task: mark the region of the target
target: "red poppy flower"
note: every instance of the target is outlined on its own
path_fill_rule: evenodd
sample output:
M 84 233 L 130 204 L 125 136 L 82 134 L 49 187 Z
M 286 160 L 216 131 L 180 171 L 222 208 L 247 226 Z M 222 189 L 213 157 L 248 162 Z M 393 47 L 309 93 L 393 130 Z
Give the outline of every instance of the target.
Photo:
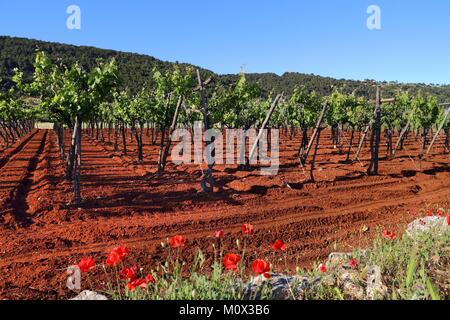
M 356 259 L 352 258 L 349 262 L 349 264 L 352 269 L 356 269 L 358 265 L 358 261 Z
M 131 280 L 131 281 L 135 280 L 135 276 L 137 268 L 136 265 L 135 267 L 123 269 L 119 274 L 119 278 L 120 280 L 127 279 Z
M 269 275 L 270 269 L 270 265 L 267 261 L 260 259 L 256 259 L 252 264 L 252 269 L 255 273 L 259 275 L 263 275 L 266 279 L 270 278 L 270 273 Z
M 325 273 L 327 272 L 327 268 L 325 264 L 320 264 L 319 266 L 319 270 L 321 273 Z
M 444 217 L 445 216 L 445 212 L 441 210 L 440 209 L 437 213 L 438 216 L 440 217 Z
M 244 235 L 252 235 L 253 233 L 253 226 L 250 224 L 243 224 L 242 227 L 242 231 Z
M 81 272 L 88 272 L 94 269 L 95 269 L 95 260 L 91 258 L 87 257 L 83 257 L 85 258 L 82 258 L 78 265 L 79 268 Z
M 432 215 L 434 214 L 433 209 L 429 209 L 425 212 L 425 216 L 428 217 L 434 216 Z
M 214 236 L 216 239 L 220 239 L 223 238 L 224 234 L 224 231 L 223 230 L 219 230 L 215 232 Z
M 241 258 L 239 255 L 230 253 L 232 254 L 226 254 L 224 257 L 223 264 L 226 270 L 227 271 L 228 271 L 232 270 L 237 271 L 237 265 Z
M 106 260 L 106 265 L 109 266 L 115 266 L 119 264 L 122 260 L 122 259 L 118 252 L 114 250 L 112 251 L 111 251 Z
M 145 278 L 146 283 L 154 283 L 155 281 L 154 277 L 150 274 L 148 274 Z
M 283 241 L 279 240 L 276 240 L 271 246 L 272 249 L 276 251 L 285 251 L 286 249 L 286 245 Z
M 396 234 L 390 231 L 383 231 L 383 237 L 386 239 L 391 240 L 395 240 L 397 238 Z
M 446 218 L 448 226 L 450 226 L 450 216 L 447 216 L 447 220 Z
M 147 287 L 147 283 L 146 280 L 141 278 L 142 279 L 137 279 L 129 282 L 127 285 L 128 292 L 129 291 L 133 291 L 137 288 L 145 288 Z
M 128 249 L 124 246 L 120 246 L 118 247 L 117 247 L 112 250 L 107 258 L 106 263 L 109 266 L 115 266 L 120 263 L 123 259 L 125 257 L 128 255 Z
M 169 245 L 173 248 L 179 248 L 184 247 L 185 243 L 185 240 L 183 236 L 177 235 L 169 239 Z
M 120 246 L 112 250 L 114 251 L 119 255 L 122 260 L 125 256 L 127 256 L 129 252 L 128 253 L 128 249 L 124 246 Z

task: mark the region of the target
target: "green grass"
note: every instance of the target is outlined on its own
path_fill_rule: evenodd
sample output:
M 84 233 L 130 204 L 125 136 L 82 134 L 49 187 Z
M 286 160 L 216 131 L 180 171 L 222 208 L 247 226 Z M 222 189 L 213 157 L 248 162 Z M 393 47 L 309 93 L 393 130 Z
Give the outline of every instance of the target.
M 358 270 L 361 279 L 366 279 L 367 266 L 380 266 L 384 284 L 388 287 L 388 296 L 384 299 L 393 300 L 448 300 L 450 296 L 450 231 L 443 235 L 423 234 L 414 242 L 405 235 L 400 239 L 393 241 L 386 240 L 380 236 L 375 239 L 371 251 L 356 251 L 352 254 L 360 263 Z M 343 294 L 339 287 L 323 284 L 306 294 L 306 298 L 317 300 L 342 300 Z M 306 272 L 306 276 L 321 276 L 315 267 L 312 271 Z
M 450 296 L 450 232 L 440 235 L 424 234 L 414 241 L 405 236 L 395 240 L 384 239 L 379 232 L 370 250 L 356 250 L 349 255 L 358 260 L 358 266 L 355 271 L 358 278 L 356 284 L 364 288 L 366 283 L 368 267 L 376 265 L 380 268 L 384 285 L 387 287 L 387 296 L 377 298 L 392 300 L 448 300 Z M 116 280 L 108 282 L 105 286 L 104 293 L 113 299 L 148 300 L 242 300 L 245 285 L 250 279 L 251 270 L 249 266 L 238 265 L 238 271 L 225 271 L 222 265 L 222 254 L 214 253 L 215 258 L 212 265 L 206 265 L 207 259 L 200 250 L 190 265 L 182 264 L 178 258 L 183 250 L 167 248 L 170 252 L 167 260 L 149 272 L 139 271 L 137 277 L 143 277 L 150 272 L 156 281 L 148 284 L 146 288 L 138 288 L 132 291 L 126 290 L 127 280 Z M 333 279 L 329 281 L 318 281 L 319 285 L 312 286 L 303 291 L 302 298 L 310 300 L 343 300 L 352 298 L 345 293 L 341 282 L 335 280 L 340 268 L 332 267 L 325 273 L 321 273 L 316 265 L 308 270 L 297 269 L 296 275 L 307 277 L 311 279 Z M 105 269 L 108 278 L 117 279 L 118 270 Z M 267 288 L 262 291 L 261 299 L 266 299 L 271 296 Z M 298 295 L 293 294 L 288 298 L 295 299 Z M 242 256 L 245 251 L 245 246 L 241 248 Z

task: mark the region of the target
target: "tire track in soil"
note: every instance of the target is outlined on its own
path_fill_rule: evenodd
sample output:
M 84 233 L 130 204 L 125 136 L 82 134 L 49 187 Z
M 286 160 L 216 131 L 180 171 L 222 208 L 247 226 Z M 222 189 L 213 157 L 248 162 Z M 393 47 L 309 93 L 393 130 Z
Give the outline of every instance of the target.
M 233 234 L 240 234 L 241 225 L 249 220 L 254 221 L 253 224 L 257 231 L 254 235 L 263 234 L 269 229 L 290 227 L 289 229 L 281 232 L 287 235 L 294 231 L 304 244 L 306 239 L 316 239 L 328 233 L 331 227 L 339 227 L 340 235 L 348 235 L 355 231 L 359 231 L 362 225 L 375 226 L 380 223 L 380 218 L 375 215 L 371 218 L 365 216 L 371 216 L 366 212 L 372 212 L 386 208 L 410 205 L 425 200 L 436 200 L 448 196 L 448 190 L 442 190 L 438 189 L 422 194 L 422 199 L 412 196 L 403 198 L 400 203 L 396 198 L 389 201 L 382 200 L 344 208 L 322 212 L 312 211 L 304 215 L 295 214 L 277 215 L 281 212 L 288 213 L 295 209 L 294 203 L 284 204 L 279 204 L 277 209 L 263 211 L 228 214 L 219 218 L 227 231 Z M 160 244 L 163 239 L 173 236 L 180 232 L 190 240 L 201 239 L 210 236 L 215 229 L 211 227 L 214 221 L 210 219 L 202 219 L 197 216 L 189 216 L 170 222 L 174 230 L 167 229 L 167 224 L 153 225 L 152 228 L 161 229 L 159 233 L 154 233 L 150 236 L 132 238 L 121 241 L 121 244 L 143 248 Z M 111 248 L 117 245 L 117 239 L 83 246 L 79 248 L 74 247 L 66 249 L 49 250 L 46 254 L 39 254 L 22 255 L 19 259 L 2 259 L 0 267 L 9 264 L 36 261 L 59 258 L 82 253 L 86 254 L 104 252 L 105 248 Z M 385 224 L 394 225 L 405 217 L 383 215 Z M 262 213 L 266 213 L 268 217 L 257 221 Z M 342 238 L 335 235 L 335 240 Z M 271 214 L 276 215 L 276 221 Z M 360 216 L 359 220 L 354 218 Z M 349 220 L 353 224 L 348 224 Z M 192 221 L 196 222 L 195 226 Z M 60 227 L 65 229 L 68 227 Z M 304 261 L 308 263 L 312 261 Z
M 1 170 L 0 174 L 4 174 L 2 178 L 7 178 L 7 182 L 13 182 L 13 186 L 9 188 L 9 194 L 3 202 L 3 209 L 0 214 L 0 218 L 9 215 L 11 219 L 6 225 L 12 224 L 15 227 L 22 226 L 22 227 L 31 225 L 31 219 L 27 213 L 28 208 L 27 201 L 28 194 L 33 184 L 33 177 L 38 163 L 39 157 L 44 148 L 47 137 L 47 131 L 36 131 L 24 145 L 10 159 Z M 19 179 L 11 181 L 11 176 L 9 174 L 9 168 L 15 173 L 12 177 L 16 176 Z
M 362 205 L 361 204 L 360 208 L 366 208 L 368 207 L 368 203 L 366 203 Z M 292 216 L 288 216 L 283 219 L 285 220 L 289 220 L 293 218 Z M 294 208 L 288 207 L 287 210 L 291 210 Z M 204 211 L 203 214 L 207 214 L 209 213 Z M 315 195 L 315 200 L 317 200 L 317 195 Z M 293 200 L 294 203 L 298 202 L 296 201 L 298 200 Z M 314 213 L 311 215 L 316 215 L 317 213 L 318 212 Z M 192 217 L 192 219 L 198 218 L 199 217 Z M 345 208 L 341 208 L 340 210 L 347 209 Z M 386 182 L 381 182 L 381 184 L 384 184 Z M 330 214 L 329 210 L 327 213 L 328 214 Z M 366 185 L 364 184 L 360 185 L 362 186 Z M 246 213 L 245 215 L 249 214 L 250 213 Z M 211 211 L 211 213 L 213 212 L 215 211 Z M 280 221 L 282 220 L 277 220 Z M 277 212 L 276 210 L 275 212 Z M 384 200 L 383 201 L 384 203 Z M 200 223 L 200 220 L 199 221 Z
M 33 191 L 28 200 L 31 204 L 31 213 L 36 224 L 43 226 L 49 222 L 49 216 L 56 216 L 54 221 L 58 221 L 57 217 L 59 216 L 55 211 L 69 201 L 67 195 L 71 194 L 67 192 L 70 187 L 70 182 L 65 181 L 65 163 L 61 159 L 59 147 L 57 143 L 56 133 L 52 130 L 50 130 L 44 150 L 40 158 L 37 169 L 39 173 L 35 174 Z M 67 196 L 63 198 L 54 197 L 61 194 Z M 42 217 L 43 221 L 39 221 Z
M 21 221 L 22 220 L 25 225 L 29 225 L 32 223 L 31 216 L 29 211 L 30 207 L 27 200 L 29 193 L 33 186 L 33 182 L 35 181 L 34 177 L 36 173 L 36 169 L 40 158 L 44 150 L 48 135 L 48 131 L 45 131 L 44 135 L 37 150 L 35 154 L 31 159 L 27 168 L 27 174 L 20 184 L 19 188 L 17 190 L 16 197 L 12 200 L 13 214 L 17 217 L 22 217 Z
M 38 132 L 38 130 L 34 130 L 30 133 L 20 141 L 19 145 L 15 147 L 13 151 L 9 152 L 8 151 L 4 152 L 0 158 L 0 170 L 7 164 L 10 159 L 18 153 L 22 151 L 28 144 Z
M 221 224 L 225 225 L 224 220 L 226 219 L 249 216 L 256 221 L 266 217 L 271 217 L 267 220 L 280 218 L 277 221 L 296 219 L 299 215 L 297 212 L 301 212 L 302 219 L 310 217 L 314 217 L 322 213 L 331 214 L 344 210 L 353 209 L 353 211 L 369 208 L 371 204 L 380 204 L 384 203 L 390 205 L 385 198 L 376 202 L 365 202 L 356 206 L 345 206 L 330 211 L 330 208 L 325 208 L 314 206 L 319 202 L 329 199 L 328 190 L 319 190 L 319 192 L 309 197 L 305 198 L 302 194 L 290 199 L 282 199 L 277 201 L 273 201 L 272 205 L 274 209 L 261 209 L 255 219 L 252 212 L 253 202 L 243 207 L 234 208 L 227 210 L 226 216 L 221 216 L 217 218 L 217 227 L 221 227 Z M 212 216 L 216 213 L 216 209 L 205 209 L 198 213 L 193 214 L 189 211 L 176 211 L 180 217 L 170 220 L 172 224 L 181 224 L 187 221 L 197 221 L 197 223 L 204 223 L 209 220 L 202 219 L 202 216 Z M 391 181 L 381 181 L 376 183 L 364 183 L 350 186 L 351 190 L 355 187 L 362 188 L 372 185 L 372 193 L 379 193 L 383 190 L 373 188 L 375 187 L 385 187 L 395 183 Z M 67 226 L 56 226 L 50 231 L 40 233 L 43 237 L 63 230 Z M 138 224 L 147 220 L 147 217 L 141 218 L 136 216 L 130 223 Z M 168 223 L 158 224 L 158 221 L 151 224 L 156 228 Z M 417 200 L 416 196 L 410 195 L 409 198 L 404 198 L 404 200 Z M 343 192 L 343 187 L 330 187 L 330 189 L 338 188 L 336 189 Z M 434 190 L 423 195 L 436 194 Z M 258 205 L 259 199 L 255 199 L 254 204 Z M 398 200 L 390 199 L 397 203 L 401 204 Z M 304 205 L 298 204 L 301 199 Z M 296 212 L 290 215 L 285 215 L 290 212 Z M 415 182 L 411 182 L 411 186 L 415 186 Z M 438 188 L 446 188 L 444 185 Z M 83 225 L 82 220 L 78 224 Z

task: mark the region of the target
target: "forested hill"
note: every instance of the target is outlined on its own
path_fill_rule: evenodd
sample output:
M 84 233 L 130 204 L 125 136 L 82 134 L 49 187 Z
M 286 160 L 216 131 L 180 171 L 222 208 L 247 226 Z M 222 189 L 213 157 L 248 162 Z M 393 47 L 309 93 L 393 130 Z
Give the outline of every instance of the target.
M 134 93 L 147 82 L 151 81 L 151 72 L 154 67 L 163 70 L 171 67 L 173 63 L 160 60 L 150 56 L 100 49 L 92 47 L 83 47 L 19 38 L 0 36 L 0 79 L 2 79 L 1 87 L 8 87 L 11 83 L 10 77 L 15 66 L 24 71 L 26 80 L 30 80 L 33 69 L 34 56 L 37 49 L 44 51 L 54 60 L 60 60 L 67 64 L 77 61 L 83 66 L 89 68 L 96 64 L 97 58 L 105 59 L 116 58 L 124 81 L 124 86 L 129 87 Z M 272 91 L 279 92 L 283 91 L 289 94 L 296 85 L 302 85 L 323 95 L 329 95 L 335 86 L 347 93 L 355 92 L 359 95 L 374 97 L 374 88 L 370 81 L 339 80 L 327 77 L 297 73 L 286 73 L 281 76 L 270 73 L 263 74 L 248 74 L 247 77 L 250 82 L 257 82 L 267 94 Z M 445 86 L 417 84 L 383 83 L 384 96 L 390 95 L 398 89 L 407 90 L 414 94 L 420 90 L 425 93 L 430 93 L 438 96 L 440 101 L 450 101 L 450 86 Z M 202 69 L 204 75 L 214 75 L 219 83 L 230 84 L 236 79 L 237 75 L 217 75 L 210 71 Z M 180 64 L 186 66 L 189 64 Z
M 99 49 L 93 47 L 77 46 L 12 37 L 0 36 L 0 77 L 4 82 L 9 84 L 13 70 L 16 67 L 23 71 L 25 80 L 30 80 L 34 70 L 33 66 L 36 50 L 40 50 L 46 52 L 53 61 L 60 60 L 67 65 L 78 61 L 84 67 L 89 69 L 96 65 L 98 59 L 108 60 L 112 58 L 116 59 L 120 69 L 120 73 L 124 81 L 124 85 L 135 91 L 140 89 L 146 82 L 151 81 L 151 75 L 154 67 L 163 70 L 171 67 L 172 63 L 159 60 L 152 57 L 138 54 Z

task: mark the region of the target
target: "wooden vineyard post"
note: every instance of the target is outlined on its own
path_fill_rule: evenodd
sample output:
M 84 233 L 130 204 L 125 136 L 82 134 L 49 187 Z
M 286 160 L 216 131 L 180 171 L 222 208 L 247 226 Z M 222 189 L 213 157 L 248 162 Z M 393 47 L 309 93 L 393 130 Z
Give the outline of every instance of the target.
M 104 123 L 103 120 L 100 124 L 100 140 L 103 144 L 105 142 L 104 133 Z
M 159 150 L 158 163 L 158 172 L 160 172 L 160 170 L 162 163 L 164 151 L 164 145 L 166 130 L 166 126 L 168 121 L 169 115 L 170 101 L 171 97 L 171 93 L 167 96 L 166 100 L 165 107 L 164 115 L 165 114 L 164 118 L 164 122 L 160 129 L 161 133 Z
M 450 107 L 448 107 L 445 113 L 444 118 L 437 131 L 434 136 L 432 141 L 428 149 L 426 154 L 428 155 L 431 151 L 440 133 L 443 129 L 446 122 L 450 114 Z
M 379 172 L 379 148 L 381 133 L 381 91 L 379 86 L 377 86 L 375 106 L 374 119 L 372 134 L 371 139 L 371 163 L 368 169 L 368 175 L 378 176 Z
M 300 162 L 303 166 L 306 162 L 308 157 L 316 137 L 321 126 L 326 113 L 327 112 L 329 107 L 327 102 L 325 103 L 322 110 L 315 128 L 312 136 L 310 140 L 307 148 L 303 156 L 301 157 Z
M 126 133 L 126 125 L 124 121 L 122 121 L 121 126 L 122 138 L 123 150 L 123 154 L 126 155 L 127 155 L 127 150 Z
M 395 159 L 397 150 L 399 149 L 401 142 L 402 144 L 402 139 L 403 139 L 405 135 L 408 131 L 411 124 L 411 123 L 409 120 L 408 122 L 401 132 L 399 138 L 393 151 L 392 157 Z
M 118 147 L 119 131 L 119 126 L 118 122 L 115 123 L 114 134 L 114 152 L 117 152 L 118 151 Z
M 81 171 L 81 127 L 78 115 L 76 118 L 74 130 L 73 135 L 74 151 L 74 155 L 72 173 L 72 179 L 74 195 L 74 199 L 75 205 L 79 205 L 81 202 L 80 181 Z
M 135 139 L 137 144 L 138 152 L 138 160 L 141 164 L 143 161 L 143 136 L 144 124 L 143 122 L 139 122 L 136 127 L 135 134 Z
M 73 176 L 73 172 L 75 157 L 76 136 L 76 125 L 77 124 L 73 125 L 73 129 L 70 147 L 69 152 L 66 163 L 66 167 L 65 174 L 66 178 L 68 181 L 72 181 Z M 69 127 L 72 127 L 72 123 L 71 126 Z
M 202 81 L 199 69 L 196 70 L 197 75 L 198 85 L 197 91 L 198 90 L 200 94 L 201 107 L 203 112 L 204 122 L 204 130 L 206 131 L 210 129 L 210 123 L 208 105 L 204 91 L 206 87 L 212 80 L 212 78 L 210 78 L 204 82 Z M 207 153 L 208 157 L 207 161 L 208 163 L 208 168 L 203 174 L 201 182 L 201 187 L 204 193 L 211 193 L 214 191 L 214 187 L 215 181 L 214 182 L 213 172 L 214 164 L 212 160 Z M 207 141 L 205 146 L 205 150 L 214 148 L 214 139 L 211 139 L 211 141 Z
M 355 134 L 355 130 L 356 130 L 353 126 L 352 128 L 351 135 L 349 143 L 349 146 L 347 152 L 346 162 L 349 162 L 350 160 L 350 155 L 353 145 L 354 138 Z
M 56 125 L 57 137 L 60 154 L 60 158 L 62 162 L 63 161 L 65 160 L 65 154 L 64 137 L 64 133 L 63 128 L 61 124 L 57 123 Z
M 304 154 L 305 147 L 308 145 L 307 131 L 308 130 L 303 128 L 302 131 L 302 137 L 301 142 L 299 147 L 298 152 L 297 154 L 299 158 Z
M 377 88 L 376 100 L 375 117 L 375 139 L 374 160 L 374 169 L 373 174 L 378 177 L 379 171 L 379 152 L 381 136 L 381 111 L 382 113 L 381 106 L 381 91 L 379 85 Z
M 320 128 L 319 126 L 316 138 L 316 142 L 312 160 L 311 162 L 310 173 L 310 178 L 312 183 L 315 183 L 314 172 L 315 167 L 315 163 L 318 151 L 319 143 L 322 130 L 321 126 Z
M 245 165 L 249 166 L 254 156 L 254 154 L 261 139 L 264 133 L 264 131 L 271 117 L 281 98 L 283 94 L 279 94 L 275 99 L 272 104 L 270 108 L 262 125 L 258 135 L 250 151 L 249 156 L 247 160 L 247 164 Z
M 366 127 L 359 143 L 358 149 L 355 156 L 354 161 L 358 161 L 359 160 L 359 156 L 361 152 L 365 141 L 367 137 L 367 135 L 373 123 L 373 120 L 372 120 L 367 127 Z
M 183 96 L 180 96 L 178 101 L 177 104 L 174 116 L 167 136 L 167 140 L 161 163 L 160 164 L 158 169 L 159 173 L 164 172 L 167 160 L 171 145 L 171 137 L 173 132 L 176 128 L 177 123 L 179 114 L 183 100 Z

